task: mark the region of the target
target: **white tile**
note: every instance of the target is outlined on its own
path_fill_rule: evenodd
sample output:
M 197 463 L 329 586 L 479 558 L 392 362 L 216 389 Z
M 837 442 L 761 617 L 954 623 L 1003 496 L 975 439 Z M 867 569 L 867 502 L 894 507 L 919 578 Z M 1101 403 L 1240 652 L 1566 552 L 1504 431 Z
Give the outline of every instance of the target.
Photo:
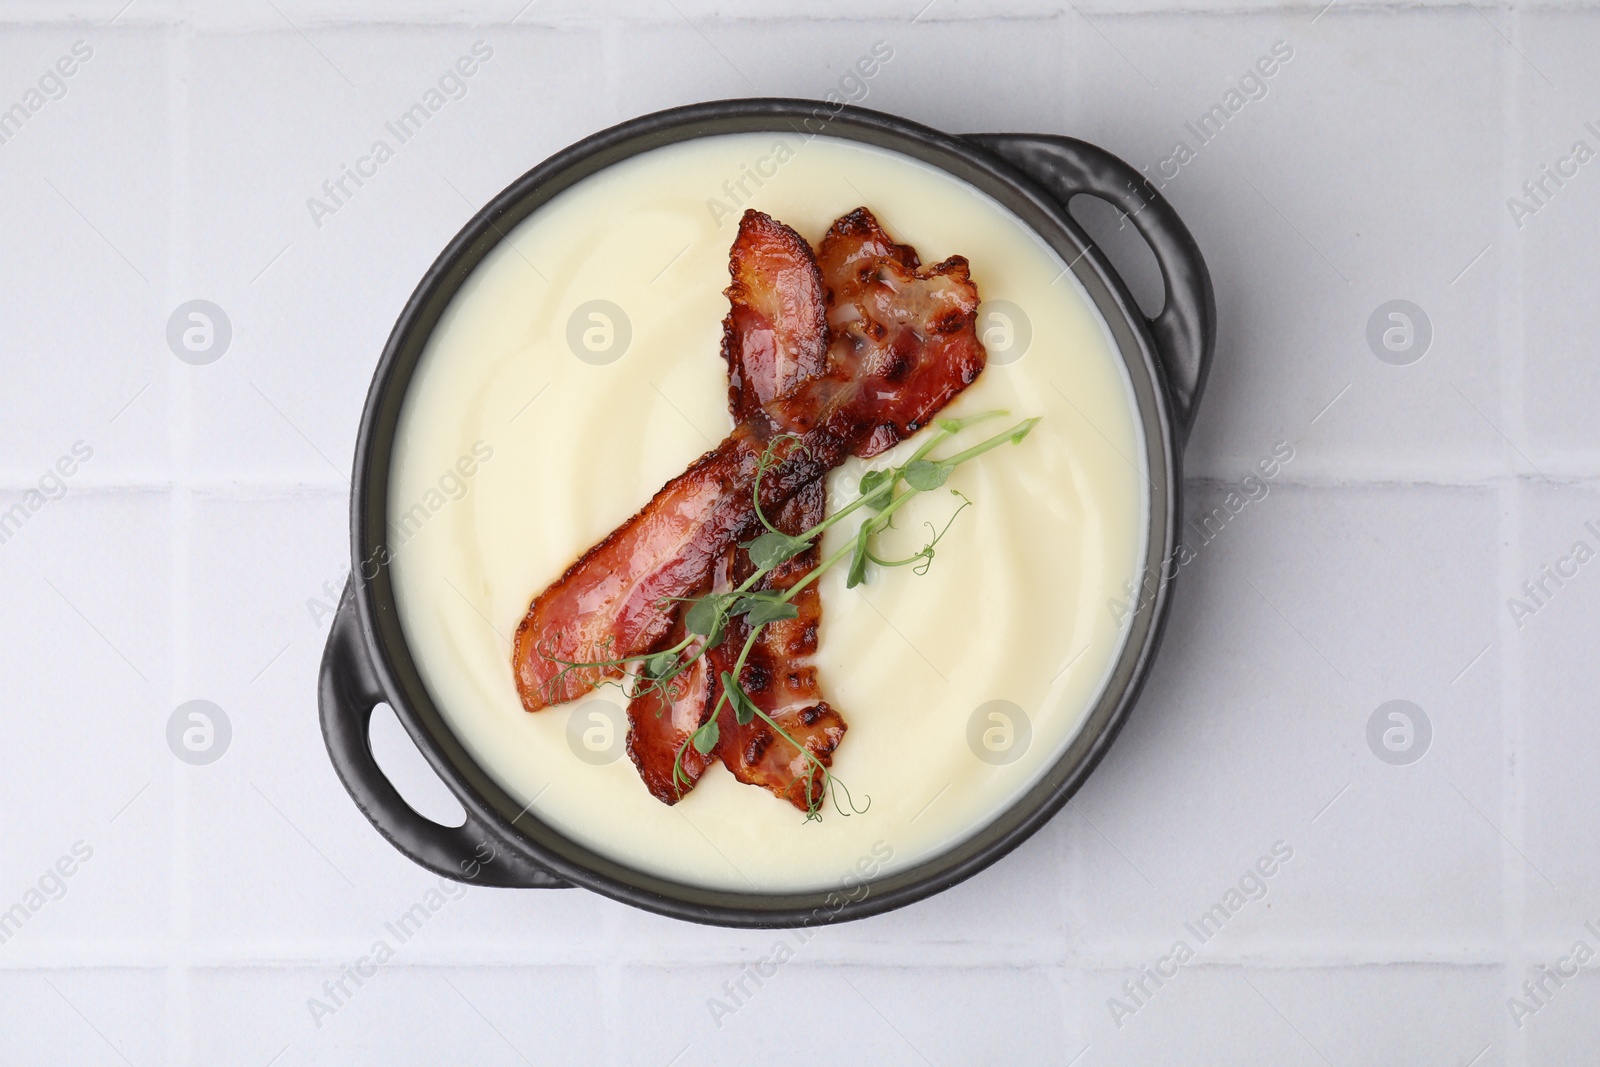
M 42 26 L 8 30 L 0 42 L 0 64 L 8 72 L 0 109 L 37 107 L 18 131 L 5 124 L 0 159 L 0 222 L 8 236 L 8 252 L 0 266 L 0 314 L 6 322 L 6 405 L 0 424 L 0 472 L 8 488 L 35 480 L 78 440 L 96 449 L 83 479 L 104 480 L 146 474 L 165 465 L 172 453 L 167 426 L 176 361 L 165 343 L 170 237 L 169 35 L 154 29 Z
M 90 1066 L 162 1062 L 165 1043 L 163 1029 L 170 1006 L 164 995 L 164 974 L 159 970 L 109 969 L 0 971 L 0 1025 L 5 1032 L 4 1048 L 9 1060 L 19 1063 L 70 1063 Z
M 195 613 L 191 640 L 201 651 L 191 684 L 195 692 L 221 706 L 232 724 L 231 747 L 217 763 L 192 769 L 188 843 L 194 934 L 208 942 L 282 942 L 304 950 L 322 938 L 364 939 L 426 889 L 432 878 L 393 851 L 360 815 L 333 773 L 320 733 L 316 695 L 326 618 L 314 623 L 305 601 L 324 599 L 323 575 L 340 584 L 338 544 L 344 507 L 333 497 L 252 502 L 201 499 L 195 505 Z M 256 611 L 239 613 L 239 603 L 258 604 Z M 307 551 L 321 541 L 323 552 Z
M 1544 1001 L 1531 1016 L 1522 1016 L 1523 1027 L 1518 1036 L 1526 1046 L 1528 1063 L 1579 1061 L 1590 1054 L 1594 1039 L 1594 1020 L 1600 1007 L 1600 983 L 1591 970 L 1557 987 L 1553 982 L 1546 984 L 1551 995 L 1541 997 Z M 1527 998 L 1518 990 L 1507 994 L 1517 996 L 1526 1005 Z M 1508 1017 L 1511 1009 L 1502 1006 Z M 1517 978 L 1524 979 L 1525 975 L 1518 973 Z
M 1600 18 L 1592 11 L 1530 11 L 1519 15 L 1514 33 L 1528 60 L 1517 60 L 1519 150 L 1513 170 L 1498 184 L 1494 204 L 1500 238 L 1523 262 L 1522 350 L 1526 377 L 1521 414 L 1533 462 L 1593 471 L 1600 449 L 1591 408 L 1586 402 L 1600 386 L 1600 378 L 1587 354 L 1598 316 L 1580 280 L 1592 261 L 1593 249 L 1584 239 L 1600 219 L 1600 168 L 1564 164 L 1578 173 L 1558 186 L 1544 171 L 1572 158 L 1575 142 L 1583 141 L 1591 153 L 1600 152 L 1600 118 L 1594 95 L 1600 87 L 1593 64 L 1586 61 L 1581 45 L 1600 31 Z M 1522 190 L 1523 183 L 1544 180 L 1537 201 Z M 1511 210 L 1511 199 L 1538 209 L 1533 215 Z
M 594 1062 L 604 1036 L 594 1008 L 600 999 L 593 972 L 577 968 L 421 968 L 403 963 L 404 945 L 388 963 L 376 964 L 377 946 L 370 943 L 342 962 L 296 968 L 201 970 L 190 977 L 192 1063 L 385 1065 L 464 1062 L 511 1065 L 532 1062 Z
M 189 885 L 193 934 L 206 942 L 271 941 L 309 947 L 319 937 L 365 938 L 408 892 L 415 897 L 429 877 L 392 850 L 360 815 L 333 773 L 319 730 L 317 676 L 328 618 L 308 608 L 307 601 L 326 602 L 325 582 L 343 588 L 345 504 L 330 492 L 246 501 L 199 495 L 192 502 L 190 668 L 185 690 L 222 708 L 232 727 L 230 746 L 219 761 L 187 769 Z
M 781 1032 L 784 1060 L 834 1059 L 844 1063 L 921 1064 L 933 1062 L 1065 1063 L 1062 1053 L 1071 1043 L 1062 1020 L 1062 992 L 1054 976 L 1045 971 L 1018 969 L 819 967 L 806 963 L 807 945 L 798 943 L 794 933 L 773 931 L 759 951 L 736 966 L 625 970 L 617 997 L 629 1007 L 616 1024 L 621 1048 L 648 1047 L 685 1064 L 747 1063 L 771 1055 L 776 1033 Z M 826 1027 L 794 1026 L 796 1004 L 827 1012 Z
M 425 216 L 397 177 L 385 173 L 321 229 L 313 228 L 305 203 L 356 149 L 364 149 L 382 123 L 341 72 L 355 65 L 337 46 L 349 33 L 320 32 L 320 45 L 287 30 L 277 33 L 203 35 L 197 39 L 191 56 L 193 87 L 190 112 L 194 200 L 191 223 L 196 271 L 233 324 L 233 344 L 219 361 L 201 369 L 193 384 L 195 420 L 189 462 L 201 471 L 337 480 L 348 476 L 356 424 L 367 384 L 394 315 L 448 231 L 434 226 L 408 249 L 376 245 L 350 231 L 363 220 L 370 234 L 416 233 L 415 224 L 394 228 L 395 211 L 412 220 Z
M 37 912 L 7 949 L 40 953 L 48 946 L 84 941 L 139 942 L 160 938 L 167 925 L 168 872 L 165 863 L 174 761 L 166 746 L 165 729 L 171 706 L 171 504 L 166 493 L 81 490 L 49 502 L 0 548 L 0 585 L 11 608 L 0 620 L 8 683 L 6 717 L 8 743 L 0 757 L 0 804 L 14 814 L 0 859 L 8 881 L 6 908 L 80 843 L 92 856 L 67 882 L 66 895 Z
M 1435 1063 L 1464 1064 L 1481 1054 L 1473 1065 L 1508 1063 L 1505 1014 L 1499 998 L 1501 981 L 1495 968 L 1386 967 L 1313 970 L 1190 966 L 1158 987 L 1146 979 L 1147 994 L 1136 1001 L 1121 985 L 1139 976 L 1124 971 L 1086 975 L 1085 984 L 1097 997 L 1092 1056 L 1095 1062 L 1136 1063 Z
M 777 28 L 748 21 L 619 28 L 614 37 L 617 107 L 625 117 L 674 105 L 733 96 L 791 96 L 821 100 L 831 92 L 868 108 L 892 112 L 952 133 L 1059 127 L 1062 118 L 1064 38 L 1059 18 L 1026 18 L 986 23 L 980 62 L 974 62 L 970 24 L 910 19 L 897 20 L 795 21 Z M 855 65 L 880 45 L 893 53 L 872 78 L 854 84 Z
M 1592 773 L 1591 755 L 1600 735 L 1589 709 L 1589 697 L 1600 683 L 1600 671 L 1586 652 L 1600 618 L 1600 575 L 1571 559 L 1577 542 L 1586 542 L 1591 552 L 1600 550 L 1600 539 L 1585 524 L 1600 528 L 1600 494 L 1591 489 L 1553 488 L 1535 480 L 1523 490 L 1522 532 L 1514 570 L 1498 608 L 1509 625 L 1521 657 L 1521 702 L 1526 761 L 1521 777 L 1527 802 L 1523 827 L 1509 835 L 1527 855 L 1524 883 L 1529 934 L 1564 944 L 1588 921 L 1600 922 L 1600 861 L 1585 843 L 1584 828 L 1600 815 L 1600 804 L 1585 783 Z M 1565 580 L 1543 574 L 1545 568 L 1570 571 L 1576 567 L 1577 576 Z M 1525 581 L 1543 586 L 1530 595 L 1521 588 Z M 1513 599 L 1531 610 L 1516 609 L 1513 623 Z

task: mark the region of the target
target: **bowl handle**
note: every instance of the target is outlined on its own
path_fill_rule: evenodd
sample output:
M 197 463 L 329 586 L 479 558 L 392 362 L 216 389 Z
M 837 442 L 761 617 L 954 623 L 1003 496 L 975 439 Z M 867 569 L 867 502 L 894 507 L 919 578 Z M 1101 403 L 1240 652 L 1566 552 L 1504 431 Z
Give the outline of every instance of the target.
M 1215 346 L 1216 310 L 1211 278 L 1196 242 L 1168 201 L 1132 166 L 1095 145 L 1069 137 L 1027 134 L 974 134 L 966 137 L 1025 173 L 1065 206 L 1074 195 L 1090 195 L 1111 203 L 1130 219 L 1155 255 L 1164 283 L 1164 304 L 1159 316 L 1144 319 L 1155 340 L 1182 439 L 1186 441 L 1203 390 Z
M 375 761 L 370 745 L 369 726 L 373 708 L 388 699 L 370 662 L 356 606 L 353 579 L 347 584 L 332 625 L 320 669 L 319 700 L 322 731 L 335 771 L 361 812 L 398 851 L 428 870 L 452 880 L 486 886 L 528 888 L 562 888 L 569 884 L 512 852 L 499 837 L 476 820 L 469 809 L 465 825 L 449 828 L 421 816 L 404 800 Z

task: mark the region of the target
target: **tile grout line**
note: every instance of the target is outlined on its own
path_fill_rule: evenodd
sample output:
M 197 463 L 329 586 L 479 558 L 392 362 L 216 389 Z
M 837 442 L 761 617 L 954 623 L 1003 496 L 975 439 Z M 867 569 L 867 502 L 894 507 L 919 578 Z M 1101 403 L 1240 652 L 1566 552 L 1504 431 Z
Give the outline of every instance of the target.
M 914 971 L 970 967 L 978 969 L 1024 971 L 1063 966 L 1085 972 L 1134 971 L 1171 948 L 1172 938 L 1151 936 L 1143 940 L 1096 943 L 1092 948 L 1041 947 L 1037 941 L 968 940 L 945 943 L 844 943 L 808 952 L 809 967 L 872 966 Z M 1204 971 L 1252 970 L 1373 972 L 1403 968 L 1474 971 L 1503 969 L 1504 939 L 1498 936 L 1489 942 L 1465 944 L 1443 940 L 1396 947 L 1392 940 L 1350 948 L 1343 942 L 1280 942 L 1271 950 L 1247 948 L 1209 953 L 1205 960 L 1186 965 Z M 452 947 L 419 949 L 394 967 L 416 971 L 569 967 L 599 970 L 613 963 L 622 971 L 735 966 L 752 961 L 749 947 L 731 943 L 690 954 L 677 947 L 623 950 L 624 937 L 609 928 L 601 940 L 578 947 L 566 945 L 544 950 L 480 940 Z M 371 949 L 371 940 L 337 937 L 300 943 L 252 941 L 205 948 L 191 957 L 188 966 L 201 971 L 292 971 L 318 967 L 337 971 Z M 166 969 L 165 941 L 158 939 L 114 945 L 49 946 L 0 964 L 0 976 L 45 971 L 133 970 L 158 971 Z M 1527 944 L 1527 951 L 1559 956 L 1570 948 L 1573 940 L 1551 935 Z
M 312 14 L 296 23 L 302 29 L 349 31 L 397 29 L 447 31 L 502 21 L 507 10 L 495 4 L 461 4 L 455 13 L 434 18 L 406 12 L 387 18 L 373 16 L 369 8 L 346 6 L 329 15 Z M 1414 0 L 1318 0 L 1315 4 L 1289 11 L 1309 16 L 1329 7 L 1346 15 L 1385 15 L 1410 10 L 1461 14 L 1475 6 L 1486 13 L 1574 10 L 1551 0 L 1498 0 L 1474 3 L 1470 0 L 1434 0 L 1420 5 Z M 1170 1 L 1145 5 L 1079 4 L 1089 16 L 1176 18 L 1197 16 L 1230 18 L 1283 14 L 1279 9 L 1238 1 L 1228 4 Z M 851 24 L 881 22 L 900 17 L 898 7 L 893 15 L 880 9 L 861 14 L 770 15 L 765 13 L 712 14 L 704 17 L 713 25 L 760 23 L 768 25 L 809 25 L 828 22 Z M 940 17 L 949 5 L 918 0 L 906 13 L 922 8 L 916 24 L 967 27 L 988 22 L 1040 22 L 1059 16 L 1059 12 L 1024 6 L 976 17 Z M 541 21 L 538 14 L 549 5 L 529 3 L 515 22 L 519 29 L 589 31 L 616 16 L 551 17 Z M 222 17 L 205 22 L 205 32 L 230 34 L 286 33 L 281 24 L 266 17 L 255 19 Z M 19 13 L 0 17 L 0 27 L 75 27 L 94 24 L 92 19 L 73 17 L 27 17 Z M 146 4 L 134 8 L 117 23 L 143 29 L 171 26 L 190 16 L 178 13 L 151 15 L 141 13 Z M 658 15 L 617 19 L 629 27 L 649 29 L 683 24 L 675 15 Z
M 1511 837 L 1527 845 L 1524 779 L 1525 737 L 1522 703 L 1522 656 L 1510 614 L 1498 610 L 1501 589 L 1515 588 L 1518 550 L 1522 539 L 1521 504 L 1523 493 L 1520 481 L 1512 477 L 1499 486 L 1500 514 L 1497 578 L 1500 589 L 1495 590 L 1497 629 L 1501 647 L 1499 692 L 1501 707 L 1502 751 L 1502 807 L 1500 816 Z M 1527 951 L 1523 921 L 1527 884 L 1524 862 L 1509 841 L 1502 843 L 1503 927 L 1505 939 L 1504 989 L 1512 996 Z M 1504 1032 L 1508 1040 L 1507 1063 L 1527 1064 L 1523 1031 L 1506 1021 Z
M 166 969 L 167 1016 L 166 1061 L 173 1064 L 190 1064 L 193 1045 L 189 964 L 194 955 L 191 918 L 192 866 L 189 853 L 190 777 L 183 761 L 172 759 L 173 793 L 171 820 L 171 892 Z M 186 19 L 172 26 L 169 41 L 168 105 L 169 165 L 167 306 L 189 299 L 177 287 L 188 288 L 191 245 L 189 107 L 190 60 L 195 31 Z M 193 495 L 187 487 L 174 486 L 171 511 L 172 565 L 171 631 L 173 671 L 169 684 L 167 706 L 176 708 L 188 683 L 192 658 L 188 639 L 192 632 L 190 604 Z M 192 460 L 195 429 L 193 383 L 187 364 L 175 359 L 168 365 L 174 403 L 180 415 L 172 420 L 174 460 L 181 456 L 185 470 Z
M 1502 745 L 1502 823 L 1526 847 L 1525 726 L 1522 702 L 1522 655 L 1510 614 L 1499 611 L 1499 592 L 1515 588 L 1522 535 L 1522 501 L 1525 496 L 1521 479 L 1514 475 L 1501 482 L 1498 560 L 1498 584 L 1494 604 L 1501 647 L 1500 686 Z M 1527 440 L 1524 389 L 1523 282 L 1525 241 L 1517 241 L 1511 251 L 1509 285 L 1502 286 L 1500 304 L 1503 358 L 1500 366 L 1501 418 L 1523 442 Z M 1515 985 L 1525 951 L 1523 924 L 1527 886 L 1525 865 L 1507 841 L 1501 848 L 1503 864 L 1503 927 L 1506 938 L 1506 963 L 1502 984 L 1510 991 Z M 1506 187 L 1512 189 L 1522 160 L 1517 121 L 1521 105 L 1521 73 L 1508 49 L 1499 49 L 1501 65 L 1503 150 L 1502 165 Z M 1508 1063 L 1527 1064 L 1526 1036 L 1508 1021 L 1504 1022 Z M 1510 30 L 1515 37 L 1520 29 L 1518 14 L 1512 9 Z

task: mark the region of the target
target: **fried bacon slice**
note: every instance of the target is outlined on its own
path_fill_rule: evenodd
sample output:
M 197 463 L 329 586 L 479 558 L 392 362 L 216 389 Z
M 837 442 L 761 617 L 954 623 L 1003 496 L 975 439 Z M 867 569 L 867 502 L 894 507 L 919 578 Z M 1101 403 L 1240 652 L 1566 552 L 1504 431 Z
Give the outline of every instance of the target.
M 966 271 L 966 260 L 949 260 L 919 276 L 916 250 L 894 242 L 865 207 L 843 216 L 829 229 L 817 258 L 825 288 L 831 339 L 829 359 L 834 371 L 852 375 L 879 372 L 890 378 L 907 349 L 926 346 L 970 326 L 976 302 Z M 840 714 L 822 698 L 810 657 L 815 653 L 821 613 L 820 591 L 813 583 L 793 597 L 799 617 L 769 624 L 761 631 L 740 675 L 740 686 L 781 731 L 758 717 L 741 726 L 730 702 L 720 710 L 717 753 L 739 781 L 763 787 L 805 812 L 821 806 L 824 782 L 818 766 L 827 767 L 847 728 Z M 878 454 L 913 432 L 949 400 L 936 389 L 904 418 L 882 420 L 854 451 L 863 457 Z M 799 534 L 822 521 L 826 508 L 826 486 L 820 481 L 790 499 L 774 523 L 784 533 Z M 708 654 L 714 674 L 711 699 L 716 704 L 722 672 L 731 672 L 748 633 L 741 619 L 734 619 L 722 644 Z M 786 590 L 812 572 L 821 553 L 814 547 L 774 570 L 760 588 Z M 952 367 L 960 371 L 982 364 L 982 349 L 974 345 L 948 344 Z M 752 572 L 745 554 L 738 551 L 731 576 L 720 575 L 713 588 L 732 589 Z
M 628 703 L 630 726 L 625 747 L 651 794 L 671 805 L 687 792 L 716 758 L 715 753 L 705 755 L 686 743 L 709 716 L 721 689 L 709 668 L 709 657 L 697 657 L 686 669 L 667 684 L 665 693 L 660 687 L 646 687 Z M 681 617 L 660 647 L 670 648 L 685 637 Z M 689 645 L 688 655 L 700 653 L 699 643 Z
M 731 307 L 725 319 L 722 352 L 729 371 L 729 409 L 736 425 L 758 415 L 762 406 L 806 380 L 822 373 L 827 367 L 828 330 L 823 280 L 808 244 L 796 231 L 758 211 L 746 210 L 730 255 L 731 284 L 725 292 Z
M 787 384 L 825 367 L 827 332 L 822 285 L 809 245 L 791 229 L 753 211 L 744 218 L 730 258 L 730 297 L 736 309 L 725 324 L 724 349 L 731 368 L 730 402 L 741 417 L 735 433 L 662 489 L 646 507 L 587 554 L 533 602 L 514 639 L 514 662 L 520 698 L 529 711 L 571 700 L 599 684 L 622 676 L 618 666 L 573 666 L 625 658 L 673 641 L 669 640 L 677 612 L 671 600 L 709 583 L 712 565 L 743 532 L 752 512 L 749 496 L 757 461 L 772 430 L 759 405 L 777 394 L 780 374 Z
M 821 611 L 820 591 L 814 582 L 791 598 L 799 616 L 769 623 L 760 632 L 739 676 L 739 685 L 761 711 L 781 728 L 781 733 L 758 716 L 740 725 L 731 702 L 724 703 L 718 716 L 719 737 L 716 752 L 738 781 L 763 787 L 805 812 L 822 806 L 824 783 L 817 765 L 827 767 L 847 728 L 840 714 L 822 699 L 811 656 L 816 652 Z M 826 482 L 820 478 L 788 500 L 773 522 L 784 533 L 799 534 L 821 522 L 826 512 Z M 715 677 L 713 702 L 720 693 L 722 673 L 731 673 L 749 633 L 742 616 L 731 619 L 726 637 L 707 657 Z M 814 546 L 771 571 L 758 588 L 785 591 L 808 576 L 817 565 L 821 549 Z M 719 567 L 714 589 L 731 589 L 746 580 L 753 569 L 745 552 L 731 553 Z
M 821 804 L 822 781 L 814 763 L 759 718 L 741 726 L 730 704 L 721 706 L 718 744 L 709 757 L 685 744 L 716 708 L 722 693 L 721 674 L 732 670 L 749 632 L 741 616 L 732 618 L 719 646 L 697 659 L 669 685 L 665 700 L 657 687 L 644 690 L 629 703 L 628 751 L 652 795 L 671 805 L 690 791 L 709 764 L 719 757 L 740 782 L 761 786 L 804 811 Z M 799 616 L 770 623 L 762 629 L 741 673 L 741 686 L 756 704 L 825 767 L 847 728 L 841 716 L 822 699 L 814 667 L 809 662 L 817 647 L 821 602 L 818 587 L 811 583 L 793 597 Z M 819 478 L 784 503 L 773 523 L 785 532 L 798 534 L 818 524 L 826 512 L 826 483 Z M 815 569 L 819 550 L 813 547 L 776 568 L 757 588 L 787 590 Z M 735 545 L 718 562 L 710 591 L 727 592 L 748 578 L 753 569 L 746 552 Z M 685 631 L 680 617 L 663 649 L 682 641 Z M 698 643 L 688 649 L 691 656 L 699 651 Z
M 846 406 L 852 416 L 873 423 L 853 450 L 861 459 L 877 455 L 922 428 L 982 371 L 987 357 L 974 327 L 978 297 L 965 257 L 955 256 L 922 270 L 915 250 L 894 242 L 869 210 L 862 206 L 837 220 L 822 240 L 817 259 L 828 292 L 829 362 L 832 387 L 856 393 L 855 402 Z M 830 409 L 821 396 L 829 387 L 820 383 L 810 391 L 798 390 L 766 409 L 790 433 L 809 428 Z M 885 383 L 865 398 L 859 395 L 866 380 Z
M 649 504 L 581 558 L 560 579 L 534 599 L 514 638 L 513 662 L 519 694 L 526 710 L 535 711 L 576 698 L 601 682 L 622 677 L 616 660 L 650 651 L 671 630 L 681 602 L 708 581 L 714 565 L 727 548 L 749 538 L 759 527 L 754 511 L 753 493 L 759 462 L 771 444 L 775 462 L 761 478 L 761 507 L 772 514 L 790 497 L 840 463 L 872 425 L 845 412 L 793 439 L 776 440 L 766 419 L 751 419 L 657 493 Z M 863 390 L 886 383 L 863 381 Z
M 920 271 L 913 252 L 890 241 L 870 213 L 861 208 L 837 222 L 822 243 L 833 307 L 825 370 L 764 401 L 754 383 L 748 389 L 759 403 L 724 442 L 667 484 L 649 504 L 576 562 L 560 579 L 535 598 L 517 632 L 512 658 L 519 694 L 529 712 L 569 700 L 622 672 L 608 663 L 664 646 L 681 614 L 679 601 L 707 587 L 734 547 L 759 529 L 752 498 L 759 459 L 769 446 L 780 460 L 761 477 L 761 508 L 773 516 L 851 453 L 873 456 L 918 430 L 982 371 L 985 356 L 974 329 L 978 295 L 960 256 Z M 752 340 L 753 351 L 771 352 L 771 360 L 751 359 L 762 371 L 729 386 L 743 408 L 747 381 L 778 381 L 788 360 L 800 365 L 808 335 L 766 319 L 772 341 Z M 736 746 L 735 739 L 751 740 L 741 729 L 730 736 L 731 766 L 772 787 L 774 762 L 783 760 L 772 744 Z M 806 728 L 825 722 L 824 704 L 789 701 L 783 686 L 802 694 L 810 683 L 799 670 L 762 699 Z M 793 278 L 784 295 L 752 294 L 741 300 L 752 311 L 803 305 L 807 287 Z M 762 256 L 786 238 L 775 224 L 757 228 Z M 801 742 L 812 750 L 812 739 L 842 736 L 843 721 L 829 721 Z M 667 718 L 675 733 L 693 719 L 674 710 Z M 789 782 L 812 780 L 789 759 Z M 762 334 L 760 322 L 752 318 L 751 338 Z
M 729 370 L 729 408 L 736 425 L 759 415 L 763 404 L 825 369 L 828 335 L 821 279 L 808 244 L 795 231 L 760 212 L 746 210 L 730 254 L 729 313 L 725 319 L 722 351 Z M 646 785 L 657 798 L 672 805 L 692 787 L 716 755 L 703 755 L 686 743 L 710 716 L 721 694 L 720 682 L 704 657 L 696 659 L 662 691 L 660 687 L 646 687 L 630 702 L 627 750 Z M 687 637 L 681 609 L 676 621 L 655 651 L 675 647 Z M 726 574 L 745 553 L 735 545 L 725 549 L 717 566 Z M 789 518 L 797 500 L 815 501 L 819 493 L 809 486 L 780 510 L 780 518 Z M 810 523 L 793 531 L 799 533 L 820 521 L 825 505 L 825 491 Z M 796 598 L 810 596 L 814 613 L 821 613 L 814 587 L 808 587 Z M 701 647 L 695 643 L 687 650 L 692 657 Z
M 651 650 L 669 631 L 676 617 L 674 598 L 689 596 L 708 583 L 711 569 L 727 545 L 745 532 L 752 510 L 749 496 L 764 439 L 743 427 L 669 483 L 640 511 L 571 566 L 565 574 L 535 599 L 514 636 L 513 661 L 520 697 L 529 712 L 573 700 L 602 682 L 622 677 L 621 667 L 608 663 Z

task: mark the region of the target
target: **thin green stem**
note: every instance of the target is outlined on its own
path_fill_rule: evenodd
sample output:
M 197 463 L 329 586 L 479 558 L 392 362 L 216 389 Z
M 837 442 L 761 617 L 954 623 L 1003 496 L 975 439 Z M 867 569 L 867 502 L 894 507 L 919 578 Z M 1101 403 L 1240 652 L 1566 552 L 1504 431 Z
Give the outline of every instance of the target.
M 954 468 L 1007 442 L 1019 443 L 1040 420 L 1040 416 L 1025 420 L 1011 430 L 988 439 L 970 448 L 938 462 L 943 467 Z
M 822 561 L 800 580 L 786 590 L 783 595 L 778 598 L 780 603 L 787 603 L 798 593 L 817 578 L 823 572 L 853 551 L 854 538 L 850 542 L 839 550 Z
M 908 557 L 898 560 L 883 560 L 869 550 L 866 553 L 867 558 L 880 567 L 895 567 L 915 564 L 921 561 L 931 562 L 934 555 L 934 548 L 949 530 L 960 513 L 973 505 L 971 501 L 957 491 L 951 490 L 961 497 L 963 502 L 951 515 L 942 529 L 935 527 L 932 522 L 925 522 L 933 536 L 923 549 Z M 917 573 L 925 573 L 925 569 Z

